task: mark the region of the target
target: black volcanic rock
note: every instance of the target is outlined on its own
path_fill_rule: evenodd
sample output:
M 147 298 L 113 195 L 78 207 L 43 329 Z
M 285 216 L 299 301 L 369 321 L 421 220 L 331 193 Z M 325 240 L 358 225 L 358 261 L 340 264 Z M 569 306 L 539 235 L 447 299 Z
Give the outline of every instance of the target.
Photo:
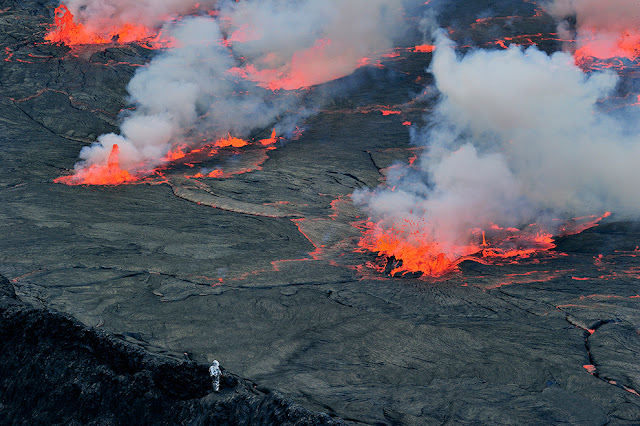
M 228 424 L 295 424 L 328 425 L 341 423 L 324 414 L 314 413 L 295 405 L 277 393 L 264 388 L 256 389 L 255 385 L 228 372 L 224 372 L 219 393 L 212 393 L 207 366 L 191 361 L 181 361 L 150 354 L 138 347 L 84 326 L 69 316 L 52 310 L 33 308 L 17 299 L 10 282 L 0 275 L 0 424 Z
M 358 249 L 359 223 L 367 217 L 348 197 L 358 188 L 378 186 L 390 166 L 416 155 L 403 120 L 419 123 L 434 99 L 420 95 L 433 78 L 425 71 L 432 54 L 411 51 L 422 38 L 408 42 L 400 57 L 385 59 L 382 67 L 363 67 L 350 77 L 314 88 L 308 95 L 311 105 L 326 105 L 304 123 L 301 138 L 277 144 L 258 169 L 224 179 L 187 179 L 190 165 L 169 165 L 159 182 L 114 187 L 66 186 L 52 181 L 72 169 L 80 150 L 100 133 L 117 130 L 117 114 L 125 105 L 126 85 L 137 68 L 157 53 L 138 45 L 85 46 L 74 49 L 42 42 L 56 2 L 0 0 L 0 36 L 5 60 L 0 60 L 0 273 L 12 280 L 1 285 L 0 423 L 280 423 L 331 422 L 313 410 L 368 424 L 638 424 L 640 413 L 637 368 L 640 316 L 637 224 L 614 222 L 558 241 L 558 249 L 514 264 L 461 263 L 460 271 L 440 278 L 383 275 L 366 265 L 381 259 Z M 495 37 L 511 36 L 517 41 L 541 31 L 555 31 L 555 22 L 528 0 L 431 1 L 442 6 L 442 23 L 459 43 L 496 48 Z M 205 364 L 215 358 L 243 380 L 227 372 L 222 393 L 210 394 Z M 229 157 L 239 169 L 252 164 L 261 152 L 245 149 Z M 212 157 L 190 166 L 215 166 L 220 159 Z M 381 107 L 394 106 L 401 114 L 383 116 Z M 377 264 L 389 273 L 400 261 Z M 556 42 L 548 39 L 545 50 L 553 50 Z M 476 24 L 476 18 L 499 16 Z

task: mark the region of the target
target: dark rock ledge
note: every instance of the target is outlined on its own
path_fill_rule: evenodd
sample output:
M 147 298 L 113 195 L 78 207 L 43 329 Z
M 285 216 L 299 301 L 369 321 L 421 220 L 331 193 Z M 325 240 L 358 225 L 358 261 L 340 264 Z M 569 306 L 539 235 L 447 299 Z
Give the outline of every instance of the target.
M 323 413 L 315 413 L 296 405 L 276 392 L 265 389 L 225 371 L 221 384 L 221 393 L 212 393 L 206 365 L 152 354 L 141 348 L 84 325 L 70 316 L 53 310 L 35 308 L 17 299 L 10 281 L 0 275 L 0 424 L 129 424 L 249 424 L 253 425 L 288 424 L 331 425 L 344 423 Z

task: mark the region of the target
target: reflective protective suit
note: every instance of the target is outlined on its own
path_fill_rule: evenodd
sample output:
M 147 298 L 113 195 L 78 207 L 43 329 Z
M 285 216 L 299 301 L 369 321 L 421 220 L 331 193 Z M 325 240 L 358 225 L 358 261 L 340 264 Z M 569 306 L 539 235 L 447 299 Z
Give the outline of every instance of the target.
M 221 370 L 219 366 L 219 362 L 215 359 L 209 369 L 210 376 L 212 380 L 212 385 L 215 392 L 219 391 L 220 382 L 220 378 L 222 374 Z

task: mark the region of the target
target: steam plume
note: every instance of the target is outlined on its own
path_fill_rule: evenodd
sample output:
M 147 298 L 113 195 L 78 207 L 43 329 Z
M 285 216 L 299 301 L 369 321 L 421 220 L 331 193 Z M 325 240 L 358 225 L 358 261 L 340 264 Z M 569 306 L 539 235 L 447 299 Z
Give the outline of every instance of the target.
M 365 205 L 377 226 L 364 240 L 364 245 L 404 259 L 413 249 L 435 258 L 441 253 L 451 260 L 480 250 L 479 230 L 519 228 L 537 221 L 536 229 L 556 234 L 559 222 L 550 220 L 604 212 L 612 209 L 616 213 L 637 216 L 640 211 L 640 200 L 636 194 L 640 180 L 635 167 L 640 159 L 640 146 L 635 126 L 598 111 L 597 101 L 615 89 L 618 78 L 612 71 L 585 75 L 575 64 L 571 55 L 559 51 L 550 56 L 533 47 L 524 50 L 516 45 L 501 51 L 476 50 L 462 57 L 458 56 L 451 41 L 442 33 L 438 33 L 436 50 L 431 67 L 441 97 L 429 128 L 422 133 L 414 132 L 413 143 L 426 147 L 415 168 L 396 169 L 387 179 L 388 188 L 380 187 L 371 193 L 356 192 L 354 199 Z M 389 241 L 400 242 L 394 246 Z
M 318 84 L 350 74 L 366 59 L 375 59 L 386 49 L 393 47 L 392 41 L 397 35 L 402 12 L 402 0 L 353 0 L 346 2 L 341 0 L 309 1 L 297 2 L 293 8 L 291 2 L 276 0 L 262 1 L 251 0 L 238 3 L 225 2 L 222 8 L 223 15 L 228 16 L 235 30 L 230 39 L 248 41 L 233 48 L 239 56 L 252 58 L 252 62 L 244 67 L 245 75 L 266 87 L 292 89 Z
M 210 7 L 216 4 L 215 0 L 194 1 L 190 0 L 139 0 L 134 2 L 125 0 L 66 0 L 64 1 L 78 23 L 85 25 L 90 31 L 98 33 L 107 32 L 112 28 L 128 24 L 142 25 L 146 27 L 158 27 L 171 17 L 177 15 L 184 15 L 198 6 L 203 7 Z
M 133 171 L 147 169 L 160 163 L 171 147 L 184 142 L 193 133 L 204 133 L 207 139 L 220 137 L 230 132 L 239 137 L 246 137 L 252 129 L 263 129 L 288 111 L 299 111 L 297 92 L 281 89 L 296 89 L 318 84 L 348 75 L 369 58 L 374 58 L 392 45 L 396 34 L 395 23 L 402 15 L 402 0 L 356 0 L 349 2 L 330 0 L 325 2 L 282 0 L 248 0 L 239 3 L 228 1 L 218 2 L 220 18 L 203 17 L 187 18 L 169 26 L 168 30 L 176 41 L 176 47 L 159 55 L 145 68 L 137 72 L 129 84 L 130 101 L 135 104 L 135 111 L 123 113 L 120 135 L 110 134 L 100 136 L 97 142 L 81 151 L 81 162 L 76 165 L 76 174 L 93 165 L 107 163 L 113 144 L 119 145 L 120 167 Z M 117 16 L 129 16 L 145 4 L 124 7 L 125 3 L 113 2 L 111 6 L 119 5 Z M 165 8 L 177 11 L 179 6 L 191 7 L 190 3 L 168 1 Z M 97 2 L 92 7 L 106 7 L 107 3 Z M 90 14 L 91 7 L 82 12 Z
M 549 12 L 558 19 L 563 19 L 576 16 L 575 28 L 571 28 L 567 21 L 562 21 L 559 26 L 559 32 L 562 37 L 569 39 L 576 38 L 576 50 L 580 52 L 581 56 L 592 56 L 597 58 L 606 59 L 614 57 L 623 57 L 633 60 L 637 58 L 640 53 L 640 33 L 638 29 L 640 25 L 640 3 L 630 0 L 609 0 L 605 2 L 597 0 L 554 0 L 549 5 Z

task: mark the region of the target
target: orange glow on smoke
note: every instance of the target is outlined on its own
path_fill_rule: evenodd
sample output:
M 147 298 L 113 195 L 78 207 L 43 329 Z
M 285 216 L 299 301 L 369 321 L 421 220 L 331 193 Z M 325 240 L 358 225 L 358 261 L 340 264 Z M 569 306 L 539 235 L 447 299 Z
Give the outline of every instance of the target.
M 56 43 L 63 43 L 69 46 L 87 44 L 126 43 L 143 41 L 145 42 L 163 44 L 159 39 L 158 32 L 141 25 L 129 23 L 113 28 L 100 34 L 94 33 L 87 29 L 83 24 L 74 22 L 74 16 L 63 3 L 55 9 L 55 20 L 47 34 L 45 36 L 45 40 Z
M 287 65 L 279 68 L 262 67 L 251 64 L 246 64 L 240 67 L 234 67 L 226 71 L 233 75 L 256 83 L 261 87 L 275 91 L 282 90 L 296 90 L 310 87 L 314 85 L 340 78 L 358 68 L 371 64 L 371 58 L 360 58 L 353 63 L 353 59 L 338 52 L 330 39 L 317 39 L 313 46 L 295 52 Z
M 120 168 L 118 159 L 119 151 L 118 145 L 114 144 L 112 148 L 106 165 L 93 165 L 87 168 L 76 170 L 73 175 L 56 178 L 53 182 L 69 185 L 116 185 L 132 183 L 139 179 L 133 176 L 126 170 Z
M 587 67 L 592 66 L 596 60 L 608 60 L 616 58 L 625 59 L 631 61 L 637 61 L 640 57 L 640 32 L 633 30 L 628 30 L 618 35 L 603 35 L 599 33 L 593 28 L 589 31 L 585 30 L 587 34 L 583 34 L 578 41 L 579 48 L 574 53 L 576 63 L 580 66 Z

